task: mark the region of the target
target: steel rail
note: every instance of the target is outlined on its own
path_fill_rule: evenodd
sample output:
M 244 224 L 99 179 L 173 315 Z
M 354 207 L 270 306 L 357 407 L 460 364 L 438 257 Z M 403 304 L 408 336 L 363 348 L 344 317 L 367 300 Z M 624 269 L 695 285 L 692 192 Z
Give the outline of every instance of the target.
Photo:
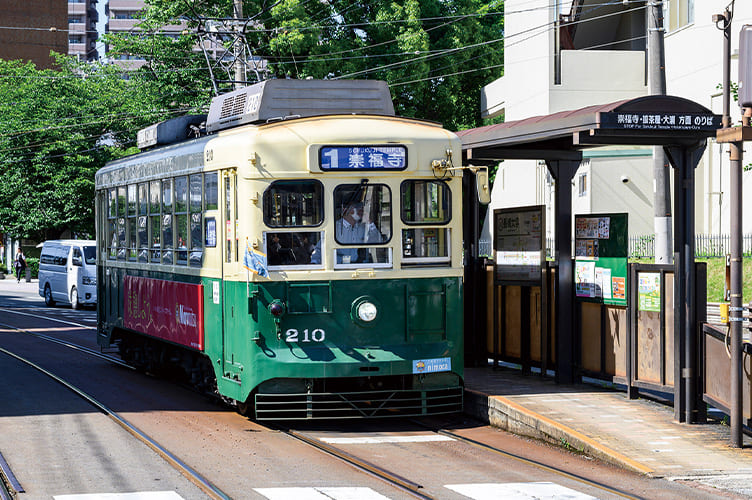
M 368 473 L 409 494 L 421 499 L 428 500 L 435 500 L 435 497 L 420 491 L 423 486 L 409 480 L 369 462 L 328 444 L 322 441 L 303 434 L 294 430 L 287 428 L 272 426 L 267 427 L 274 429 L 339 459 L 355 467 L 355 468 Z
M 14 497 L 13 492 L 18 493 L 26 492 L 20 484 L 11 470 L 9 465 L 0 452 L 0 500 L 13 500 Z
M 641 500 L 642 498 L 617 489 L 574 473 L 568 472 L 546 464 L 508 452 L 485 443 L 465 437 L 445 429 L 436 429 L 416 421 L 414 422 L 440 435 L 446 436 L 476 447 L 501 455 L 505 457 L 569 479 L 586 485 L 600 489 L 621 497 L 634 500 Z
M 196 486 L 213 499 L 222 500 L 230 500 L 231 498 L 216 486 L 154 440 L 122 417 L 88 394 L 49 371 L 31 361 L 5 349 L 0 347 L 1 352 L 21 362 L 46 375 L 86 401 L 110 418 L 128 432 L 150 448 Z
M 122 367 L 131 369 L 135 371 L 136 369 L 121 360 L 92 349 L 87 347 L 61 340 L 47 335 L 34 332 L 13 326 L 6 323 L 0 323 L 0 326 L 15 330 L 20 333 L 28 335 L 50 342 L 59 344 L 72 349 L 77 350 L 89 355 L 100 358 Z M 60 321 L 54 319 L 44 318 L 51 321 Z M 4 309 L 0 309 L 0 311 L 4 311 Z M 61 322 L 67 323 L 68 322 L 62 321 Z

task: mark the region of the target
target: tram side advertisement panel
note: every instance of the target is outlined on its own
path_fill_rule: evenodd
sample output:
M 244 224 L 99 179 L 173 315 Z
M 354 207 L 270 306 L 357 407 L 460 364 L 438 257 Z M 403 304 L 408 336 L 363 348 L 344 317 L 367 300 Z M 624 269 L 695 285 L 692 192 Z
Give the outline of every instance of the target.
M 124 276 L 124 326 L 129 329 L 159 338 L 173 343 L 200 350 L 204 349 L 203 304 L 203 286 L 199 284 L 192 284 L 132 276 Z

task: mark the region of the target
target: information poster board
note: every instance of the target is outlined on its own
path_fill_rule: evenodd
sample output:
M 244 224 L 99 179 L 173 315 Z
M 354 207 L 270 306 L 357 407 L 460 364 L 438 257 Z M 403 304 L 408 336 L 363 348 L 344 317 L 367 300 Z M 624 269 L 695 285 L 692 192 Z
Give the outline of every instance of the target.
M 660 312 L 661 298 L 660 294 L 661 288 L 661 273 L 638 272 L 638 311 L 651 311 Z
M 628 216 L 625 212 L 612 214 L 592 214 L 575 216 L 575 291 L 578 299 L 613 305 L 627 306 Z
M 494 210 L 494 240 L 495 262 L 495 278 L 496 284 L 539 285 L 542 278 L 542 267 L 545 263 L 545 205 L 508 208 Z

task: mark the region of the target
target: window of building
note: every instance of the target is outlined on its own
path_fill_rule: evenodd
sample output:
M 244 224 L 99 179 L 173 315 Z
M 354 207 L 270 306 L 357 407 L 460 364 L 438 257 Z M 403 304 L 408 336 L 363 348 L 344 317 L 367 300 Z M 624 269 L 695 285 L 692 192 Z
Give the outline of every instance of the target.
M 583 197 L 587 196 L 587 173 L 583 173 L 578 175 L 578 195 L 579 197 Z
M 683 27 L 694 22 L 694 6 L 695 0 L 663 0 L 664 18 L 664 28 L 666 32 L 671 32 Z
M 141 11 L 112 11 L 111 16 L 112 19 L 141 19 L 142 17 Z

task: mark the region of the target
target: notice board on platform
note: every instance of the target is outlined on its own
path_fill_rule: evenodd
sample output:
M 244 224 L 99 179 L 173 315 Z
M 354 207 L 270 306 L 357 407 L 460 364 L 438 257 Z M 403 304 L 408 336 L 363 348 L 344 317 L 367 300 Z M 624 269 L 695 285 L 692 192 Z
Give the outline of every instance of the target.
M 498 286 L 502 284 L 521 285 L 539 285 L 542 278 L 542 268 L 545 263 L 545 244 L 546 240 L 545 217 L 545 206 L 539 206 L 518 207 L 494 210 L 494 238 L 495 282 Z
M 628 241 L 628 213 L 613 213 L 611 214 L 591 214 L 575 216 L 575 289 L 577 298 L 585 301 L 600 302 L 611 305 L 627 305 Z

